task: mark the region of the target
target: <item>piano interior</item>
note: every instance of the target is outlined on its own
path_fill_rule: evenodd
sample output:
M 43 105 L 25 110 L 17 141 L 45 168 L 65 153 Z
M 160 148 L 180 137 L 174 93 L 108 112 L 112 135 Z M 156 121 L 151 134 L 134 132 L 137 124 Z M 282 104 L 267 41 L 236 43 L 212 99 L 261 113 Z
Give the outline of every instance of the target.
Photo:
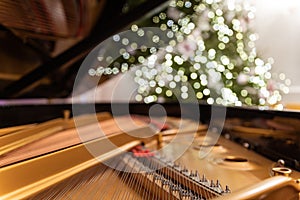
M 169 2 L 161 0 L 143 1 L 106 1 L 102 0 L 72 1 L 38 1 L 18 2 L 0 1 L 0 7 L 4 14 L 0 13 L 1 39 L 18 48 L 25 56 L 19 58 L 15 53 L 7 57 L 3 56 L 2 65 L 7 66 L 0 73 L 1 84 L 0 131 L 0 199 L 145 199 L 220 200 L 250 199 L 265 200 L 283 199 L 296 200 L 300 199 L 300 151 L 299 121 L 300 115 L 298 111 L 281 111 L 243 107 L 212 105 L 206 103 L 174 102 L 152 103 L 121 102 L 71 103 L 67 99 L 72 91 L 77 71 L 87 53 L 103 40 L 128 26 L 136 20 L 166 7 Z M 26 16 L 29 8 L 33 8 L 35 17 Z M 100 79 L 99 85 L 112 77 L 108 76 Z M 64 16 L 58 24 L 59 12 L 64 12 Z M 55 15 L 48 14 L 51 9 L 58 9 Z M 152 109 L 158 105 L 165 113 Z M 10 71 L 9 66 L 22 65 L 19 69 L 15 67 Z M 17 23 L 22 17 L 28 23 Z M 48 16 L 44 16 L 42 11 L 47 11 Z M 44 20 L 53 20 L 48 25 Z M 12 10 L 19 14 L 14 16 Z M 17 7 L 17 3 L 24 6 Z
M 159 116 L 154 117 L 151 122 L 146 115 L 127 115 L 113 116 L 108 112 L 101 111 L 96 114 L 86 114 L 71 118 L 60 118 L 39 123 L 18 126 L 1 129 L 1 154 L 0 158 L 1 172 L 1 198 L 6 199 L 281 199 L 299 199 L 299 173 L 296 165 L 284 164 L 285 158 L 295 159 L 292 154 L 281 158 L 277 163 L 272 156 L 267 156 L 267 151 L 277 151 L 265 145 L 259 146 L 260 137 L 277 137 L 275 130 L 264 132 L 256 128 L 257 133 L 252 130 L 250 134 L 257 134 L 255 143 L 247 140 L 249 133 L 237 132 L 232 128 L 226 128 L 219 136 L 217 123 L 212 127 L 193 119 L 170 116 L 163 118 Z M 237 137 L 244 138 L 243 142 L 238 142 Z M 129 120 L 134 120 L 134 125 L 128 124 Z M 286 140 L 287 136 L 281 135 L 280 139 Z M 135 108 L 148 106 L 137 104 Z M 260 153 L 261 149 L 266 149 L 264 153 Z M 170 110 L 176 105 L 169 105 Z M 231 119 L 224 123 L 230 124 Z

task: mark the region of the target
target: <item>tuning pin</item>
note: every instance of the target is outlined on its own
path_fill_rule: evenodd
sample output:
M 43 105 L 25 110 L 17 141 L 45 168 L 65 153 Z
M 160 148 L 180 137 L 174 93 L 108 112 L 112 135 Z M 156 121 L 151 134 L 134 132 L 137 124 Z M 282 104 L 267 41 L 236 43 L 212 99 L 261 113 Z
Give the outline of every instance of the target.
M 162 182 L 162 186 L 167 185 L 169 185 L 170 184 L 168 180 L 164 179 L 162 179 L 161 182 Z
M 194 199 L 195 195 L 190 191 L 189 190 L 188 195 L 189 199 Z
M 190 178 L 194 179 L 195 175 L 196 177 L 196 172 L 195 174 L 191 169 L 189 176 L 190 176 Z
M 207 180 L 204 174 L 202 176 L 201 182 L 207 182 Z
M 153 182 L 154 183 L 158 185 L 159 187 L 163 187 L 162 181 L 163 181 L 162 177 L 158 175 L 159 176 L 156 176 Z
M 177 191 L 181 191 L 182 189 L 180 185 L 176 185 Z
M 185 200 L 189 200 L 193 198 L 191 197 L 195 196 L 189 191 L 185 190 L 181 188 L 179 188 L 179 193 L 180 199 Z
M 192 200 L 204 200 L 201 196 L 197 196 L 193 195 L 191 199 Z
M 178 185 L 174 184 L 170 187 L 170 193 L 174 195 L 176 198 L 181 199 L 183 198 L 180 198 L 180 187 L 179 189 Z
M 206 199 L 202 197 L 202 195 L 201 193 L 199 197 L 199 194 L 197 197 L 198 199 L 196 200 L 204 200 Z
M 162 177 L 159 175 L 155 173 L 154 173 L 153 177 L 154 181 L 158 180 L 162 180 Z
M 199 174 L 197 170 L 196 170 L 194 174 L 191 170 L 190 176 L 192 179 L 198 182 L 200 182 Z
M 213 188 L 215 187 L 215 185 L 213 181 L 214 180 L 211 180 L 210 187 Z
M 204 176 L 206 175 L 203 175 L 201 181 L 202 184 L 208 186 L 206 187 L 210 187 L 210 183 L 209 180 Z
M 215 185 L 212 180 L 211 183 L 211 188 L 217 192 L 219 193 L 223 193 L 224 192 L 221 185 L 220 186 L 219 180 L 217 180 Z
M 230 193 L 231 192 L 228 186 L 229 185 L 226 185 L 224 193 Z
M 220 193 L 223 193 L 224 192 L 222 187 L 218 179 L 216 182 L 215 190 Z
M 189 176 L 189 171 L 185 166 L 181 171 L 181 173 L 187 176 Z
M 178 185 L 174 184 L 171 185 L 171 190 L 174 191 L 179 191 L 180 187 L 179 189 Z
M 188 172 L 188 170 L 185 166 L 181 171 L 182 172 Z
M 166 191 L 171 192 L 170 190 L 170 186 L 171 184 L 169 183 L 171 182 L 165 179 L 164 179 L 162 180 L 161 181 L 161 188 L 165 190 Z
M 174 163 L 174 167 L 173 165 L 174 169 L 176 169 L 177 171 L 181 171 L 181 167 L 178 163 Z
M 170 193 L 171 193 L 174 191 L 173 186 L 174 188 L 174 183 L 173 185 L 172 181 L 168 181 L 169 194 Z
M 186 191 L 185 191 L 180 188 L 179 192 L 180 198 L 180 199 L 184 199 L 187 195 Z

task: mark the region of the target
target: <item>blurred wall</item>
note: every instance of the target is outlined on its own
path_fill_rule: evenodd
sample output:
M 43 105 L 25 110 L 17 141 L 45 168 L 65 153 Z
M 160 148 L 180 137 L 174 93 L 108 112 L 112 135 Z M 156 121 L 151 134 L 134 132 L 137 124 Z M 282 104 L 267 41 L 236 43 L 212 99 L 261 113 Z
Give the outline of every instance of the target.
M 256 16 L 253 23 L 254 27 L 254 31 L 258 33 L 259 37 L 258 41 L 256 42 L 257 46 L 257 50 L 260 55 L 265 58 L 272 57 L 274 58 L 273 71 L 278 74 L 283 73 L 291 80 L 290 93 L 283 96 L 283 103 L 296 103 L 300 104 L 300 27 L 300 0 L 251 0 L 256 8 Z

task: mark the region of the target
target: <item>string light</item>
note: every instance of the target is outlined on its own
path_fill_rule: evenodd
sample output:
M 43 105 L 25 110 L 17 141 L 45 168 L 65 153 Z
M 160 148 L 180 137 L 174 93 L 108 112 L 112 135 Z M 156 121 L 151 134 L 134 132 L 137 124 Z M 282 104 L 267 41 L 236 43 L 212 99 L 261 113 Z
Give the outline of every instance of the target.
M 274 59 L 270 58 L 265 60 L 257 56 L 255 45 L 258 35 L 251 32 L 249 22 L 254 16 L 255 8 L 241 1 L 209 0 L 202 1 L 190 0 L 185 1 L 179 0 L 171 0 L 168 8 L 151 17 L 150 21 L 164 32 L 165 36 L 153 33 L 149 34 L 142 28 L 143 24 L 132 24 L 130 30 L 139 37 L 152 42 L 153 47 L 150 48 L 132 41 L 127 38 L 122 38 L 117 34 L 112 37 L 113 41 L 121 45 L 119 52 L 123 60 L 111 68 L 103 68 L 105 62 L 109 64 L 113 63 L 112 57 L 98 57 L 99 66 L 88 70 L 89 76 L 97 76 L 115 74 L 128 71 L 131 65 L 136 62 L 143 66 L 136 67 L 134 80 L 139 88 L 134 100 L 148 103 L 154 102 L 163 96 L 167 100 L 174 97 L 174 91 L 180 91 L 180 95 L 175 97 L 187 100 L 193 91 L 199 100 L 205 99 L 208 104 L 216 104 L 241 106 L 242 104 L 249 105 L 279 105 L 274 107 L 282 108 L 282 104 L 279 103 L 282 98 L 282 93 L 288 93 L 291 81 L 282 73 L 275 77 L 271 72 Z M 167 44 L 165 51 L 161 51 L 154 46 L 163 43 Z M 192 91 L 187 88 L 186 83 L 191 84 Z

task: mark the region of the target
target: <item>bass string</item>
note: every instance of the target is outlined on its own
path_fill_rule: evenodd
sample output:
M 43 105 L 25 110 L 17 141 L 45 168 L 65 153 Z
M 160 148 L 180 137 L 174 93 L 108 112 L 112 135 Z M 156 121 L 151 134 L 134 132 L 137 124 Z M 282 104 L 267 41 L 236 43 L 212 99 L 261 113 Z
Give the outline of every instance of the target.
M 152 186 L 148 185 L 151 183 L 147 180 L 149 180 L 149 176 L 151 172 L 150 168 L 148 168 L 145 162 L 147 160 L 143 160 L 145 161 L 141 163 L 140 171 L 139 174 L 136 174 L 137 180 L 137 181 L 139 184 L 137 188 L 137 193 L 139 193 L 142 197 L 142 198 L 146 199 L 150 199 L 151 197 L 151 193 L 146 189 Z
M 107 163 L 108 166 L 111 166 L 109 167 L 107 167 L 107 171 L 109 171 L 109 175 L 104 178 L 104 179 L 98 181 L 100 182 L 102 186 L 97 192 L 97 195 L 98 193 L 100 194 L 95 197 L 100 197 L 100 199 L 104 199 L 104 198 L 109 196 L 112 189 L 111 187 L 113 186 L 117 188 L 120 188 L 120 184 L 119 178 L 120 170 L 113 170 L 116 169 L 122 169 L 124 168 L 124 164 L 120 162 L 116 159 L 112 159 L 111 162 Z
M 148 194 L 147 195 L 145 194 L 141 194 L 147 190 L 142 186 L 144 185 L 138 183 L 142 183 L 147 177 L 150 172 L 150 170 L 148 168 L 144 167 L 140 167 L 139 172 L 138 171 L 139 175 L 137 176 L 136 185 L 137 185 L 136 189 L 137 193 L 141 195 L 146 199 Z
M 79 178 L 79 183 L 72 191 L 69 196 L 73 199 L 87 199 L 90 197 L 94 197 L 95 193 L 95 191 L 98 191 L 103 189 L 103 185 L 102 183 L 113 177 L 113 172 L 104 165 L 102 165 L 102 169 L 97 168 L 98 166 L 91 170 L 90 171 L 90 175 L 82 174 Z M 86 179 L 88 181 L 82 181 L 82 179 Z M 87 177 L 83 177 L 83 175 L 85 176 Z
M 176 199 L 170 187 L 170 184 L 166 186 L 164 184 L 172 182 L 168 175 L 168 168 L 166 165 L 162 165 L 158 163 L 158 162 L 153 159 L 153 164 L 152 164 L 158 175 L 160 179 L 157 181 L 160 183 L 160 187 L 159 191 L 161 195 L 162 199 Z M 167 170 L 167 172 L 165 175 L 162 171 L 162 168 L 166 168 L 164 169 Z M 168 194 L 166 197 L 165 194 Z M 163 187 L 167 187 L 166 189 Z
M 90 199 L 94 197 L 96 191 L 100 189 L 101 185 L 101 181 L 98 181 L 102 178 L 103 173 L 94 173 L 94 176 L 91 176 L 89 182 L 88 180 L 88 184 L 84 184 L 83 189 L 85 190 L 81 190 L 81 193 L 78 193 L 79 197 L 78 199 Z M 107 171 L 107 170 L 108 169 L 104 170 Z
M 96 174 L 101 174 L 106 170 L 104 166 L 100 165 L 101 166 L 94 167 L 91 169 L 86 170 L 69 178 L 68 178 L 61 182 L 56 184 L 53 186 L 40 192 L 32 197 L 27 199 L 61 199 L 66 197 L 77 196 L 76 191 L 78 194 L 78 191 L 82 191 L 82 188 L 86 185 L 90 185 L 89 183 L 93 176 L 94 178 Z
M 128 187 L 131 188 L 135 188 L 137 186 L 136 181 L 137 181 L 135 177 L 137 176 L 134 176 L 141 172 L 141 164 L 140 166 L 136 159 L 131 159 L 130 162 L 133 162 L 132 170 L 130 172 L 126 172 L 128 176 L 128 181 L 127 179 Z M 133 192 L 127 192 L 124 198 L 125 199 L 132 199 L 133 194 L 131 193 Z
M 149 165 L 149 160 L 140 158 L 139 160 L 137 157 L 136 162 L 139 163 L 140 163 L 139 172 L 138 174 L 135 174 L 135 178 L 136 176 L 137 178 L 136 182 L 138 186 L 136 190 L 142 197 L 144 199 L 153 199 L 153 195 L 155 195 L 149 191 L 148 188 L 152 187 L 153 182 L 151 182 L 150 177 L 151 173 L 152 175 L 152 170 L 148 167 Z M 154 190 L 153 192 L 155 192 Z
M 133 169 L 135 169 L 131 175 L 131 177 L 129 180 L 129 186 L 134 188 L 137 193 L 141 195 L 143 199 L 162 199 L 164 198 L 162 188 L 158 187 L 159 185 L 160 184 L 155 181 L 161 181 L 154 178 L 158 175 L 157 174 L 154 170 L 157 166 L 150 160 L 152 159 L 144 158 L 132 158 L 133 165 Z M 148 190 L 152 189 L 151 192 Z
M 135 169 L 131 175 L 131 181 L 133 184 L 129 185 L 144 199 L 154 199 L 151 197 L 151 193 L 147 190 L 152 186 L 151 183 L 147 177 L 147 173 L 148 175 L 150 171 L 150 169 L 146 167 L 145 163 L 141 162 L 141 160 L 137 158 L 132 158 L 133 163 L 133 169 Z
M 72 199 L 81 199 L 86 197 L 103 199 L 111 197 L 115 199 L 140 199 L 141 197 L 144 199 L 175 199 L 172 193 L 179 195 L 179 191 L 173 191 L 171 187 L 173 183 L 184 186 L 185 191 L 192 191 L 193 195 L 205 199 L 210 199 L 215 197 L 215 195 L 203 186 L 203 187 L 196 186 L 186 179 L 181 182 L 179 173 L 175 173 L 175 169 L 169 166 L 162 166 L 165 168 L 164 172 L 161 170 L 155 170 L 163 167 L 151 158 L 131 158 L 127 160 L 128 163 L 123 162 L 121 157 L 117 156 L 104 164 L 99 164 L 71 177 L 60 183 L 35 196 L 39 199 L 60 199 L 68 197 Z M 198 172 L 195 172 L 200 179 Z M 152 186 L 153 191 L 149 191 Z M 128 190 L 129 187 L 133 190 Z M 124 173 L 121 171 L 127 171 Z
M 79 182 L 74 184 L 77 186 L 72 190 L 68 196 L 72 198 L 73 199 L 92 199 L 101 197 L 105 197 L 109 196 L 110 192 L 112 189 L 108 183 L 113 183 L 116 181 L 117 185 L 118 183 L 118 170 L 117 172 L 115 171 L 103 164 L 104 165 L 95 167 L 91 170 L 89 170 L 90 174 L 86 174 L 84 173 L 77 179 Z M 115 163 L 109 162 L 111 163 L 105 163 L 109 166 L 113 166 L 113 164 L 118 163 L 114 161 Z M 86 181 L 81 179 L 85 179 L 89 181 Z
M 148 160 L 142 160 L 141 165 L 139 168 L 139 170 L 138 174 L 135 174 L 136 180 L 136 185 L 137 185 L 136 189 L 137 193 L 141 195 L 143 199 L 151 199 L 151 194 L 149 190 L 147 188 L 151 187 L 151 182 L 149 177 L 151 173 L 151 169 L 147 167 L 148 166 L 144 163 Z M 141 161 L 136 161 L 139 162 Z
M 145 162 L 149 163 L 150 168 L 152 177 L 152 184 L 157 184 L 154 182 L 158 181 L 156 180 L 157 176 L 156 169 L 158 169 L 156 163 L 151 161 L 153 160 L 150 157 L 149 159 L 145 159 Z M 158 190 L 157 187 L 154 187 L 155 191 L 154 189 L 153 195 L 154 199 L 157 199 L 158 197 L 159 188 Z
M 153 186 L 153 182 L 151 182 L 150 177 L 152 173 L 152 170 L 148 167 L 147 166 L 146 162 L 148 162 L 147 159 L 138 159 L 135 161 L 141 163 L 140 167 L 139 168 L 139 173 L 134 176 L 137 178 L 136 182 L 137 186 L 136 191 L 145 199 L 153 199 L 154 192 L 155 192 L 154 190 L 152 194 L 148 189 L 148 188 Z
M 127 163 L 125 163 L 123 168 L 121 169 L 123 172 L 120 176 L 120 183 L 122 183 L 122 187 L 118 187 L 116 192 L 113 196 L 113 199 L 126 199 L 126 195 L 127 197 L 129 194 L 129 190 L 128 192 L 127 187 L 123 187 L 129 183 L 126 183 L 126 181 L 128 181 L 130 176 L 129 176 L 131 172 L 132 174 L 133 168 L 128 164 L 133 164 L 129 162 L 132 160 L 127 160 Z M 120 159 L 120 162 L 124 162 L 124 160 Z
M 123 197 L 125 186 L 126 186 L 123 180 L 124 180 L 124 174 L 121 173 L 123 172 L 121 171 L 126 170 L 126 165 L 122 162 L 120 162 L 119 157 L 112 159 L 114 160 L 114 164 L 112 165 L 108 165 L 111 167 L 109 168 L 112 172 L 113 176 L 104 181 L 106 182 L 102 182 L 103 185 L 105 185 L 105 191 L 107 191 L 105 195 L 103 194 L 101 199 L 104 199 L 104 197 L 111 197 L 114 199 L 119 199 Z

